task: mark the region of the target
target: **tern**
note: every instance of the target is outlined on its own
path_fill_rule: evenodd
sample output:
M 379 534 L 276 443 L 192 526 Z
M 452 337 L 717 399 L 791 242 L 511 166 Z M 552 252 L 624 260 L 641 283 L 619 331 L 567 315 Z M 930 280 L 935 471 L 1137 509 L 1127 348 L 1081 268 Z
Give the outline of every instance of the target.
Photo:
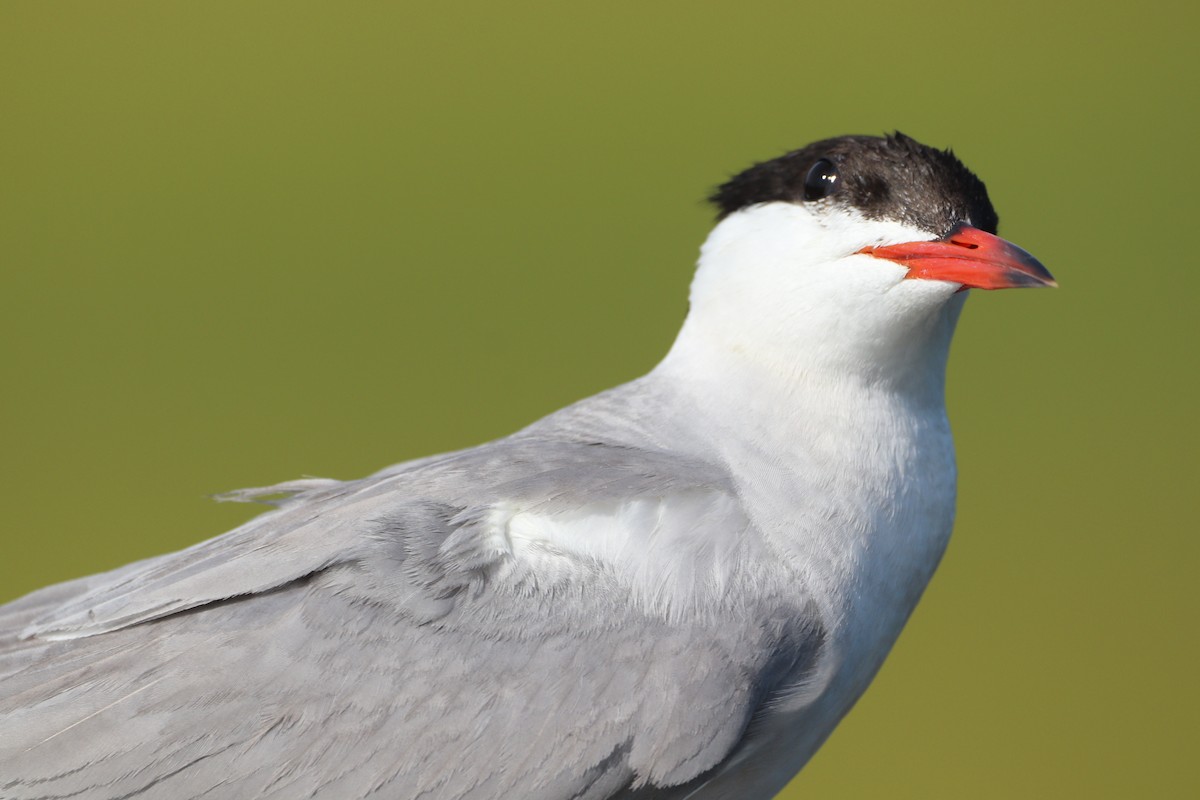
M 953 155 L 898 134 L 830 138 L 751 167 L 714 191 L 718 222 L 702 248 L 683 328 L 662 362 L 644 377 L 571 405 L 505 438 L 478 447 L 398 464 L 361 480 L 305 479 L 234 493 L 232 499 L 271 502 L 275 507 L 232 531 L 181 551 L 46 588 L 0 608 L 0 797 L 86 800 L 263 798 L 475 800 L 698 800 L 771 798 L 801 769 L 866 689 L 911 614 L 947 545 L 954 517 L 957 467 L 943 397 L 951 336 L 970 289 L 1053 286 L 1053 278 L 1033 256 L 996 236 L 998 219 L 982 182 Z

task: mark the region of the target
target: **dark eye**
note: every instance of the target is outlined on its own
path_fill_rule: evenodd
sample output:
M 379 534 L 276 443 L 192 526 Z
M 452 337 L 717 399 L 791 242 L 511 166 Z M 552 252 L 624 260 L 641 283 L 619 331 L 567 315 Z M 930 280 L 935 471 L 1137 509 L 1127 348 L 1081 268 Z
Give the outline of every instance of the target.
M 819 159 L 812 165 L 804 181 L 804 200 L 811 201 L 822 199 L 829 196 L 834 191 L 838 178 L 837 172 L 833 163 L 827 159 Z

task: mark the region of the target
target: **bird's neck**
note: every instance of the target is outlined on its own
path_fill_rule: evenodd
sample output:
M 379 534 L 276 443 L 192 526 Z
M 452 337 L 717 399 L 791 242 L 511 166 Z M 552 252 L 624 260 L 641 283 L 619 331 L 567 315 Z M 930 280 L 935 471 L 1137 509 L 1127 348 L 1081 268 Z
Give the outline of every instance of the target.
M 732 414 L 738 419 L 738 426 L 756 422 L 768 429 L 787 431 L 797 424 L 806 429 L 818 424 L 861 426 L 866 420 L 853 418 L 854 409 L 877 405 L 888 410 L 939 411 L 944 408 L 945 379 L 950 343 L 965 295 L 959 295 L 950 302 L 912 320 L 885 338 L 873 335 L 857 337 L 852 329 L 829 331 L 823 327 L 798 325 L 772 328 L 754 322 L 730 324 L 726 319 L 692 311 L 671 349 L 653 373 L 696 397 L 702 409 L 722 418 Z
M 864 603 L 889 610 L 879 623 L 895 631 L 915 602 L 946 542 L 953 516 L 955 473 L 952 443 L 944 406 L 945 366 L 957 307 L 945 311 L 945 319 L 926 326 L 927 338 L 896 349 L 887 368 L 848 369 L 845 359 L 826 359 L 801 351 L 787 364 L 776 350 L 734 347 L 717 332 L 690 320 L 655 376 L 669 381 L 687 400 L 711 456 L 723 461 L 740 483 L 738 490 L 758 527 L 785 559 L 795 565 L 804 584 L 828 601 L 827 613 L 838 618 L 853 612 L 837 605 L 847 598 L 864 597 Z M 868 586 L 869 599 L 859 589 Z

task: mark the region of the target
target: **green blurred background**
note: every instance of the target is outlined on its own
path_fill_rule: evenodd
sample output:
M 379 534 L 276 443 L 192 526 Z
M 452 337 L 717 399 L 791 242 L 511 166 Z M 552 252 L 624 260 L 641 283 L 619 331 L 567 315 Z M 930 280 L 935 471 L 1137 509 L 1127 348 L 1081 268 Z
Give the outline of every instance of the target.
M 1180 4 L 1044 3 L 969 4 L 635 3 L 156 2 L 4 2 L 0 7 L 0 470 L 4 515 L 0 598 L 193 543 L 238 524 L 256 509 L 210 503 L 207 494 L 310 474 L 354 478 L 389 463 L 498 437 L 568 402 L 644 373 L 665 352 L 684 314 L 691 267 L 712 215 L 700 200 L 711 186 L 748 164 L 832 134 L 901 130 L 930 144 L 951 147 L 988 182 L 1006 236 L 1042 258 L 1062 290 L 975 294 L 959 329 L 948 391 L 962 466 L 959 525 L 944 566 L 873 688 L 787 793 L 793 798 L 1193 797 L 1198 738 L 1196 461 L 1197 267 L 1185 244 L 1196 231 L 1198 20 Z

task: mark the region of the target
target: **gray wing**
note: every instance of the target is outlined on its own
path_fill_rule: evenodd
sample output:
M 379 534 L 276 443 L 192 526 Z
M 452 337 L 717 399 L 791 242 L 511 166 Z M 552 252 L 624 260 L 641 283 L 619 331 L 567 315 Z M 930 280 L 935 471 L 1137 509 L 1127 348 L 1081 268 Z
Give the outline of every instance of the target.
M 784 679 L 815 659 L 821 634 L 811 613 L 765 591 L 755 603 L 726 586 L 707 603 L 683 610 L 634 601 L 630 578 L 612 561 L 554 539 L 520 555 L 496 536 L 496 510 L 517 504 L 540 523 L 579 519 L 578 508 L 618 509 L 631 498 L 661 505 L 678 496 L 686 501 L 654 513 L 655 529 L 636 533 L 652 545 L 676 526 L 726 526 L 734 543 L 753 540 L 720 472 L 650 451 L 578 444 L 510 441 L 389 471 L 367 481 L 283 487 L 298 494 L 242 528 L 179 553 L 43 590 L 0 610 L 0 797 L 8 798 L 408 798 L 574 798 L 667 797 L 658 787 L 696 785 L 737 747 L 754 715 Z M 736 563 L 755 561 L 724 551 Z M 637 514 L 619 524 L 637 527 Z

